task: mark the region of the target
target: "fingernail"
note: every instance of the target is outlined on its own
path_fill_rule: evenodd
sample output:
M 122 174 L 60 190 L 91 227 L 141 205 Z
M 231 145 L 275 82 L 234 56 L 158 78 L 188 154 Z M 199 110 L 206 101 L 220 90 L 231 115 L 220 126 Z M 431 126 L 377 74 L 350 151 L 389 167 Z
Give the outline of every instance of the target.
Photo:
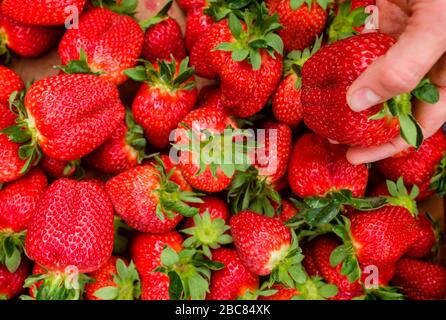
M 351 95 L 348 99 L 348 103 L 350 107 L 353 111 L 358 111 L 356 112 L 362 111 L 379 103 L 383 100 L 381 97 L 371 90 L 366 88 L 367 89 L 362 89 L 358 90 Z

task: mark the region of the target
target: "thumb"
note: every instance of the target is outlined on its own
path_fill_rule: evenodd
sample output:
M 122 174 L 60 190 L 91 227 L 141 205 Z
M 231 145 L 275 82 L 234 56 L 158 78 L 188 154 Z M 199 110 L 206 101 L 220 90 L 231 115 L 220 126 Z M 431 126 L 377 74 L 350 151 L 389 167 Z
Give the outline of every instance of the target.
M 400 37 L 397 43 L 383 56 L 378 59 L 366 69 L 350 87 L 347 94 L 347 101 L 353 111 L 362 111 L 377 104 L 404 93 L 412 91 L 440 58 L 446 50 L 446 33 L 444 29 L 444 21 L 446 21 L 446 0 L 414 0 L 411 5 L 412 15 L 404 32 Z

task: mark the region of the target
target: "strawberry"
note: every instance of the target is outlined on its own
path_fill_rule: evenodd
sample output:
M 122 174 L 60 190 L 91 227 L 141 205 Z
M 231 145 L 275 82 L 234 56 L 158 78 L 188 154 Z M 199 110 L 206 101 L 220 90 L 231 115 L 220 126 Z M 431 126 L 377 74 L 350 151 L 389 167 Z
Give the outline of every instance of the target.
M 140 297 L 140 279 L 133 262 L 128 263 L 118 257 L 112 256 L 104 266 L 88 275 L 96 282 L 85 284 L 85 298 L 88 300 L 133 300 Z
M 185 37 L 186 47 L 190 52 L 194 45 L 201 37 L 203 35 L 209 30 L 210 30 L 214 23 L 213 17 L 205 13 L 206 10 L 205 7 L 197 7 L 187 12 L 186 21 L 186 28 Z
M 124 14 L 117 13 L 105 8 L 95 8 L 82 15 L 79 20 L 79 27 L 70 29 L 65 33 L 59 45 L 59 55 L 64 66 L 60 68 L 67 73 L 94 73 L 118 85 L 126 81 L 127 77 L 123 71 L 136 65 L 142 50 L 143 40 L 143 33 L 141 27 L 130 17 Z
M 302 51 L 291 51 L 284 62 L 284 78 L 280 83 L 272 99 L 272 109 L 275 117 L 279 122 L 287 124 L 291 127 L 295 127 L 302 121 L 303 115 L 303 109 L 301 101 L 301 85 L 302 81 L 301 76 L 301 70 L 303 65 L 313 54 L 319 50 L 322 38 L 318 38 L 312 48 L 307 48 Z
M 444 300 L 446 297 L 446 269 L 441 266 L 427 262 L 410 259 L 401 259 L 397 264 L 395 276 L 393 280 L 392 280 L 394 284 L 399 286 L 410 301 L 411 300 Z
M 130 111 L 127 110 L 125 122 L 122 122 L 114 132 L 101 146 L 86 157 L 85 161 L 94 168 L 103 172 L 113 174 L 117 174 L 125 171 L 141 163 L 146 156 L 145 153 L 146 141 L 143 135 L 143 131 L 142 127 L 136 124 Z
M 446 193 L 446 184 L 445 175 L 446 161 L 445 157 L 446 153 L 446 137 L 443 131 L 440 129 L 431 137 L 425 140 L 418 150 L 411 148 L 405 150 L 387 159 L 381 160 L 376 163 L 378 169 L 383 174 L 385 178 L 393 180 L 403 177 L 405 185 L 409 186 L 417 185 L 420 190 L 420 194 L 416 200 L 423 200 L 430 196 L 435 192 L 442 196 Z
M 42 0 L 26 0 L 19 2 L 12 0 L 3 0 L 0 5 L 0 11 L 5 15 L 25 25 L 38 26 L 45 26 L 62 25 L 72 20 L 73 19 L 72 15 L 79 14 L 81 13 L 87 0 L 56 0 L 52 1 Z
M 273 217 L 275 214 L 273 203 L 282 201 L 278 191 L 278 185 L 286 173 L 287 168 L 291 153 L 292 143 L 292 133 L 290 128 L 284 124 L 279 124 L 271 121 L 267 121 L 259 128 L 264 131 L 257 138 L 257 142 L 261 147 L 256 148 L 251 154 L 253 166 L 245 172 L 238 172 L 234 178 L 228 194 L 228 199 L 233 199 L 232 206 L 234 212 L 249 209 Z
M 333 42 L 350 37 L 351 36 L 359 34 L 363 31 L 368 14 L 365 9 L 370 5 L 375 5 L 376 1 L 374 0 L 348 0 L 338 5 L 336 9 L 335 17 L 328 28 L 328 32 L 329 42 Z
M 16 72 L 4 66 L 0 66 L 0 104 L 8 104 L 10 95 L 15 91 L 21 91 L 24 87 L 24 83 Z M 4 116 L 2 116 L 1 120 L 0 124 L 2 128 L 14 121 L 14 118 L 8 117 L 4 118 Z M 2 115 L 5 113 L 2 111 Z
M 48 270 L 46 274 L 34 277 L 27 282 L 28 286 L 40 280 L 44 280 L 37 293 L 37 299 L 55 299 L 78 298 L 82 291 L 81 287 L 63 290 L 57 289 L 66 280 L 71 278 L 79 273 L 79 279 L 81 283 L 86 282 L 83 273 L 95 271 L 105 264 L 111 255 L 113 244 L 113 217 L 114 213 L 112 205 L 107 195 L 98 182 L 92 181 L 86 181 L 80 182 L 63 178 L 54 182 L 43 195 L 29 224 L 25 240 L 25 246 L 27 254 L 32 260 Z
M 179 7 L 185 11 L 189 12 L 188 11 L 196 8 L 200 8 L 206 5 L 206 0 L 178 0 L 176 1 Z
M 417 221 L 418 227 L 418 233 L 417 240 L 408 250 L 405 255 L 406 257 L 415 258 L 420 258 L 424 257 L 428 255 L 433 251 L 435 251 L 438 241 L 439 236 L 438 225 L 432 222 L 432 219 L 428 213 L 423 214 L 419 214 Z
M 199 92 L 197 104 L 197 107 L 201 108 L 202 107 L 209 106 L 220 110 L 221 111 L 225 112 L 225 109 L 223 108 L 221 96 L 221 92 L 219 87 L 215 85 L 208 85 L 203 87 L 202 87 Z
M 295 194 L 302 198 L 314 196 L 323 196 L 330 192 L 343 190 L 344 189 L 350 190 L 354 197 L 359 197 L 364 195 L 367 183 L 368 175 L 368 170 L 366 165 L 360 165 L 356 166 L 352 165 L 347 161 L 346 156 L 347 146 L 332 144 L 322 137 L 312 133 L 308 133 L 298 139 L 294 147 L 288 173 L 288 180 L 291 188 Z
M 148 275 L 147 275 L 141 279 L 141 300 L 170 300 L 169 293 L 169 287 L 170 283 L 169 278 L 166 274 L 159 272 L 154 272 Z
M 186 202 L 202 202 L 192 191 L 191 187 L 184 181 L 177 168 L 174 167 L 167 156 L 155 164 L 149 164 L 132 168 L 110 179 L 106 184 L 106 188 L 117 214 L 130 226 L 140 231 L 154 233 L 164 233 L 172 230 L 182 219 L 182 215 L 188 216 L 192 216 L 198 213 L 198 209 L 189 206 Z
M 291 202 L 285 199 L 281 199 L 281 208 L 282 209 L 278 210 L 278 206 L 279 205 L 275 204 L 276 216 L 277 219 L 284 224 L 297 215 L 298 215 L 299 211 Z
M 11 273 L 6 267 L 0 265 L 0 300 L 6 300 L 11 299 L 17 296 L 21 291 L 22 293 L 24 283 L 30 272 L 30 268 L 29 264 L 24 260 L 16 271 Z
M 285 51 L 289 52 L 293 50 L 303 50 L 314 42 L 317 36 L 323 32 L 328 16 L 327 7 L 331 0 L 301 0 L 297 1 L 291 0 L 282 0 L 270 6 L 270 14 L 277 13 L 279 17 L 279 21 L 283 28 L 278 31 L 279 36 L 283 39 Z
M 142 52 L 142 56 L 149 61 L 154 62 L 159 59 L 160 60 L 170 59 L 172 55 L 177 60 L 183 60 L 186 56 L 185 46 L 180 26 L 177 21 L 172 18 L 168 15 L 168 12 L 172 6 L 173 0 L 168 0 L 162 9 L 153 17 L 140 23 L 140 24 L 145 31 L 144 42 Z
M 36 209 L 38 202 L 42 196 L 47 186 L 47 180 L 45 176 L 39 169 L 35 168 L 23 177 L 13 182 L 7 184 L 0 191 L 0 264 L 5 265 L 10 272 L 14 273 L 20 265 L 21 259 L 21 255 L 23 252 L 23 243 L 29 222 Z
M 203 202 L 201 203 L 192 204 L 192 206 L 199 209 L 199 215 L 203 215 L 207 211 L 208 211 L 212 220 L 221 219 L 227 222 L 230 214 L 229 211 L 228 206 L 225 201 L 220 198 L 216 196 L 211 195 L 209 196 L 205 196 L 201 198 Z M 185 227 L 189 228 L 194 226 L 194 218 L 187 218 L 185 221 Z
M 39 160 L 42 152 L 46 155 L 57 160 L 69 161 L 79 159 L 92 151 L 103 143 L 112 133 L 124 117 L 124 108 L 120 100 L 118 91 L 114 85 L 96 76 L 79 74 L 77 75 L 60 75 L 47 78 L 38 81 L 31 85 L 22 103 L 23 93 L 14 101 L 14 108 L 18 114 L 17 125 L 4 129 L 3 133 L 8 134 L 11 140 L 20 144 L 20 154 L 27 163 L 21 170 L 24 172 Z
M 220 248 L 212 252 L 212 256 L 214 260 L 225 265 L 224 269 L 218 270 L 213 272 L 210 285 L 209 292 L 207 296 L 207 300 L 234 300 L 245 295 L 246 291 L 254 291 L 258 289 L 259 285 L 259 277 L 248 270 L 243 264 L 238 256 L 236 251 L 232 249 Z
M 306 62 L 302 70 L 302 102 L 304 110 L 304 123 L 315 132 L 329 139 L 345 144 L 355 146 L 366 146 L 379 145 L 387 142 L 397 136 L 400 129 L 399 122 L 403 124 L 401 128 L 401 133 L 404 139 L 411 145 L 418 147 L 422 141 L 422 135 L 418 125 L 411 114 L 411 99 L 413 94 L 429 103 L 435 103 L 438 99 L 438 91 L 427 80 L 422 82 L 417 89 L 412 92 L 394 98 L 383 104 L 379 104 L 361 112 L 352 111 L 346 102 L 346 92 L 353 81 L 375 60 L 386 53 L 389 48 L 395 43 L 395 39 L 383 33 L 369 33 L 348 38 L 323 47 Z
M 145 66 L 139 66 L 134 69 L 127 70 L 125 73 L 133 79 L 137 81 L 143 82 L 133 102 L 132 109 L 135 120 L 138 123 L 144 128 L 144 132 L 148 142 L 157 148 L 164 148 L 169 146 L 171 133 L 178 125 L 188 112 L 194 108 L 197 98 L 197 90 L 195 87 L 195 80 L 193 76 L 193 69 L 188 67 L 188 60 L 187 58 L 178 64 L 175 60 L 169 61 L 161 61 L 153 65 L 149 62 L 145 62 Z
M 57 41 L 61 33 L 59 29 L 40 27 L 34 27 L 22 24 L 11 19 L 0 13 L 0 55 L 9 54 L 8 49 L 19 55 L 26 58 L 39 56 L 49 50 Z
M 246 170 L 246 165 L 243 160 L 243 151 L 240 146 L 240 141 L 233 140 L 242 134 L 237 129 L 235 122 L 225 113 L 213 107 L 204 107 L 198 109 L 192 110 L 183 120 L 176 131 L 175 146 L 179 151 L 179 167 L 184 177 L 189 184 L 196 189 L 208 192 L 218 192 L 224 190 L 229 185 L 236 170 Z M 240 158 L 234 159 L 232 152 L 233 148 L 238 150 Z M 212 157 L 204 151 L 212 151 Z M 227 153 L 231 156 L 230 160 L 226 154 Z M 232 144 L 232 148 L 226 147 Z M 226 142 L 224 146 L 222 139 Z
M 54 179 L 57 179 L 65 177 L 70 177 L 81 172 L 83 170 L 80 166 L 80 160 L 76 160 L 68 161 L 59 160 L 43 155 L 39 163 L 40 168 L 49 176 Z
M 274 31 L 279 27 L 277 15 L 268 17 L 266 8 L 263 4 L 257 6 L 256 14 L 247 12 L 243 15 L 244 19 L 243 24 L 232 12 L 229 16 L 227 25 L 223 24 L 221 41 L 216 48 L 209 48 L 214 51 L 209 57 L 212 68 L 220 76 L 223 103 L 226 108 L 230 109 L 233 114 L 242 118 L 247 118 L 260 111 L 274 92 L 281 78 L 282 70 L 282 52 L 283 47 L 282 40 Z M 253 45 L 262 42 L 261 46 Z

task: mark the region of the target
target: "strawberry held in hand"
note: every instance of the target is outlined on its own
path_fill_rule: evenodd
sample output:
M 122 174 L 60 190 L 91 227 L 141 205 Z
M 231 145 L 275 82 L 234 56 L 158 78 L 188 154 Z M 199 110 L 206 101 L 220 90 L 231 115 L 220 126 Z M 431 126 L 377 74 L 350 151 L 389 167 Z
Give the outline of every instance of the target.
M 3 0 L 0 5 L 0 10 L 5 15 L 17 21 L 26 25 L 37 26 L 45 26 L 62 25 L 73 20 L 73 15 L 79 15 L 82 11 L 87 1 L 85 0 L 55 0 L 51 1 L 45 0 L 27 0 L 19 1 L 13 0 Z
M 315 40 L 323 31 L 328 18 L 327 5 L 333 1 L 331 0 L 277 0 L 273 5 L 269 7 L 271 13 L 277 13 L 279 17 L 279 21 L 283 28 L 277 32 L 283 40 L 285 51 L 289 52 L 293 50 L 302 50 L 311 45 Z
M 186 57 L 186 51 L 181 29 L 177 21 L 172 18 L 168 15 L 168 12 L 172 6 L 173 0 L 168 0 L 162 9 L 153 17 L 145 21 L 142 21 L 140 24 L 145 31 L 144 42 L 142 52 L 142 56 L 149 61 L 154 62 L 159 59 L 160 60 L 170 59 L 172 56 L 179 61 Z
M 114 213 L 112 205 L 106 193 L 98 182 L 92 180 L 79 182 L 74 180 L 63 178 L 54 182 L 47 190 L 41 199 L 29 224 L 25 242 L 26 253 L 31 259 L 48 271 L 45 275 L 36 276 L 29 280 L 28 285 L 44 279 L 43 283 L 38 289 L 37 299 L 56 299 L 79 298 L 82 288 L 74 288 L 65 290 L 57 287 L 62 286 L 65 279 L 71 277 L 73 273 L 83 273 L 95 271 L 105 264 L 111 255 L 113 244 L 113 219 Z M 82 274 L 79 281 L 85 281 Z
M 67 73 L 73 74 L 78 73 L 91 73 L 98 74 L 102 77 L 118 85 L 126 81 L 127 77 L 122 71 L 135 66 L 142 50 L 143 40 L 143 32 L 140 26 L 130 17 L 124 14 L 117 13 L 105 8 L 93 8 L 79 18 L 79 27 L 70 29 L 65 33 L 59 45 L 59 55 L 63 65 L 61 69 Z
M 422 81 L 417 89 L 410 93 L 406 93 L 361 112 L 351 110 L 346 101 L 346 94 L 349 87 L 358 76 L 375 60 L 386 53 L 389 48 L 395 43 L 395 39 L 383 33 L 369 33 L 348 38 L 323 47 L 312 57 L 305 64 L 302 71 L 302 100 L 304 111 L 304 122 L 310 129 L 327 138 L 341 143 L 353 146 L 371 146 L 383 144 L 396 137 L 400 130 L 402 136 L 408 144 L 417 147 L 421 144 L 423 136 L 420 127 L 412 115 L 412 95 L 429 103 L 436 103 L 439 98 L 437 89 L 426 80 Z
M 40 160 L 41 152 L 54 159 L 68 161 L 77 160 L 91 152 L 105 141 L 112 133 L 123 119 L 125 111 L 119 97 L 118 91 L 114 85 L 94 75 L 76 74 L 78 75 L 60 75 L 47 78 L 35 82 L 28 90 L 22 103 L 23 96 L 21 95 L 14 101 L 14 108 L 18 114 L 17 125 L 6 128 L 2 132 L 7 134 L 12 141 L 21 144 L 19 151 L 22 160 L 26 160 L 26 165 L 22 170 L 23 172 Z
M 132 104 L 132 111 L 136 122 L 142 126 L 146 137 L 149 143 L 157 148 L 164 148 L 169 146 L 171 132 L 177 127 L 180 122 L 195 106 L 197 98 L 197 90 L 195 86 L 195 80 L 193 76 L 194 70 L 188 66 L 189 59 L 187 58 L 180 62 L 163 60 L 155 64 L 145 61 L 143 66 L 139 66 L 133 69 L 126 70 L 125 73 L 134 80 L 143 82 Z

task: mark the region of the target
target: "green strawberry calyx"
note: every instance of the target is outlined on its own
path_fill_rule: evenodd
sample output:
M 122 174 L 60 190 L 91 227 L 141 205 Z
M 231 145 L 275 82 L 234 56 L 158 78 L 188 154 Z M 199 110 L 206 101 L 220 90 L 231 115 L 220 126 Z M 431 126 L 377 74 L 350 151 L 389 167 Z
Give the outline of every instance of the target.
M 154 155 L 148 155 L 145 153 L 147 142 L 144 136 L 144 132 L 142 127 L 135 122 L 132 112 L 128 109 L 126 109 L 126 114 L 125 121 L 127 128 L 127 132 L 125 138 L 127 144 L 131 149 L 131 153 L 136 155 L 138 164 L 141 164 L 143 160 L 151 157 Z
M 431 83 L 428 79 L 423 79 L 417 87 L 410 93 L 405 93 L 384 102 L 383 107 L 378 113 L 369 118 L 371 120 L 378 120 L 387 117 L 397 117 L 399 121 L 401 137 L 410 145 L 418 149 L 421 145 L 423 141 L 423 133 L 421 128 L 417 121 L 412 114 L 412 98 L 415 97 L 419 100 L 429 104 L 436 104 L 439 100 L 439 92 L 436 86 Z
M 165 274 L 169 277 L 169 295 L 171 300 L 204 300 L 209 290 L 209 285 L 212 270 L 219 270 L 224 268 L 224 264 L 207 259 L 203 252 L 192 248 L 186 248 L 179 252 L 177 252 L 169 246 L 165 245 L 161 254 L 161 266 L 153 271 L 157 272 L 161 272 Z
M 202 214 L 196 214 L 193 218 L 194 226 L 180 231 L 189 236 L 183 243 L 183 247 L 197 248 L 201 248 L 205 256 L 210 259 L 212 258 L 211 249 L 218 249 L 222 245 L 226 245 L 232 243 L 233 239 L 228 233 L 230 227 L 226 225 L 224 219 L 220 218 L 212 219 L 208 209 Z
M 171 57 L 170 61 L 160 60 L 155 64 L 145 60 L 140 61 L 145 65 L 140 65 L 134 68 L 125 70 L 124 73 L 132 79 L 139 82 L 144 82 L 160 89 L 173 93 L 179 90 L 192 90 L 196 85 L 193 77 L 194 73 L 194 69 L 189 66 L 189 58 L 187 57 L 181 61 L 177 73 L 177 63 L 173 57 Z
M 114 12 L 119 14 L 128 15 L 133 17 L 135 15 L 138 4 L 138 0 L 92 0 L 91 2 L 95 7 L 106 8 Z
M 414 217 L 418 217 L 418 211 L 417 204 L 415 200 L 419 193 L 419 188 L 414 184 L 409 194 L 409 192 L 404 184 L 404 180 L 401 176 L 396 182 L 390 181 L 392 180 L 387 180 L 386 183 L 390 196 L 386 196 L 387 204 L 393 206 L 397 206 L 402 207 L 408 210 Z
M 48 271 L 42 274 L 30 275 L 25 281 L 24 288 L 31 288 L 33 297 L 26 295 L 19 296 L 21 300 L 80 300 L 84 291 L 85 285 L 93 282 L 93 279 L 84 274 L 76 272 L 76 268 L 71 268 L 67 267 L 64 271 Z
M 262 51 L 266 51 L 273 59 L 276 59 L 276 53 L 282 56 L 284 47 L 281 37 L 275 32 L 282 27 L 279 22 L 279 18 L 277 14 L 270 16 L 265 4 L 256 4 L 256 11 L 245 10 L 239 18 L 234 12 L 229 13 L 228 20 L 229 28 L 234 38 L 233 42 L 223 42 L 213 49 L 213 51 L 224 51 L 231 52 L 232 60 L 239 62 L 246 60 L 252 65 L 253 70 L 260 70 L 262 63 Z M 240 17 L 243 21 L 243 24 L 240 20 Z
M 296 74 L 296 90 L 300 90 L 302 82 L 302 68 L 305 62 L 318 51 L 321 47 L 323 37 L 317 37 L 315 43 L 310 47 L 305 48 L 303 51 L 298 50 L 294 50 L 289 53 L 284 61 L 284 76 L 291 74 Z
M 166 3 L 155 16 L 152 17 L 139 23 L 142 29 L 145 31 L 151 27 L 169 18 L 169 17 L 168 13 L 172 6 L 173 2 L 173 0 L 168 0 Z
M 19 267 L 21 263 L 21 257 L 24 250 L 24 242 L 26 231 L 14 232 L 9 229 L 5 229 L 0 231 L 0 263 L 6 267 L 10 273 L 15 273 Z
M 117 259 L 116 263 L 116 267 L 117 273 L 113 275 L 114 286 L 108 286 L 98 289 L 94 294 L 96 297 L 102 300 L 134 300 L 140 298 L 141 293 L 140 277 L 132 260 L 128 266 L 122 259 Z
M 440 197 L 443 197 L 446 193 L 446 153 L 438 164 L 436 168 L 436 170 L 430 181 L 430 189 L 435 191 Z
M 252 4 L 255 3 L 255 0 L 207 0 L 205 8 L 203 9 L 203 13 L 213 18 L 213 20 L 217 22 L 225 18 L 232 12 L 238 12 L 243 9 Z
M 269 217 L 274 217 L 276 213 L 274 205 L 278 206 L 281 210 L 281 196 L 270 182 L 268 176 L 260 176 L 258 171 L 254 166 L 250 166 L 246 171 L 238 171 L 233 178 L 229 187 L 227 198 L 231 205 L 232 212 L 236 213 L 245 210 L 251 210 Z
M 105 72 L 97 70 L 93 70 L 89 64 L 88 63 L 88 58 L 86 53 L 82 47 L 79 51 L 79 59 L 75 60 L 71 60 L 65 65 L 54 66 L 55 69 L 59 69 L 63 71 L 64 73 L 69 74 L 87 74 L 96 75 L 98 76 L 105 73 Z
M 11 141 L 20 145 L 18 154 L 20 159 L 26 161 L 20 172 L 22 174 L 26 173 L 32 166 L 36 166 L 39 162 L 42 156 L 42 153 L 38 144 L 40 134 L 36 128 L 34 118 L 30 115 L 28 113 L 24 105 L 25 90 L 18 92 L 13 92 L 9 99 L 9 106 L 12 112 L 17 115 L 16 124 L 0 131 L 0 134 L 5 134 Z
M 369 15 L 370 14 L 366 13 L 365 7 L 359 7 L 353 10 L 350 9 L 352 5 L 351 0 L 348 0 L 343 3 L 339 4 L 338 8 L 338 12 L 333 19 L 328 29 L 328 34 L 329 44 L 358 34 L 360 33 L 354 28 L 358 28 L 364 25 Z
M 326 283 L 321 277 L 315 276 L 311 276 L 313 277 L 308 277 L 304 284 L 297 284 L 297 289 L 299 293 L 292 298 L 292 300 L 325 300 L 333 297 L 337 295 L 339 290 L 336 285 Z
M 167 173 L 164 163 L 160 158 L 155 157 L 156 163 L 154 166 L 158 173 L 158 177 L 160 181 L 160 187 L 152 191 L 158 195 L 158 203 L 156 207 L 156 216 L 162 221 L 164 221 L 166 217 L 170 219 L 174 218 L 176 213 L 188 217 L 192 217 L 199 213 L 199 209 L 194 207 L 189 206 L 189 203 L 203 203 L 203 200 L 199 197 L 203 195 L 192 191 L 181 190 L 179 185 L 174 182 L 170 179 L 177 169 L 174 167 Z
M 355 300 L 405 300 L 405 296 L 401 293 L 400 292 L 399 293 L 400 289 L 399 287 L 387 286 L 379 286 L 378 288 L 370 289 L 364 289 L 365 293 L 365 295 L 358 297 L 352 298 Z
M 313 3 L 315 3 L 317 4 L 325 10 L 327 9 L 329 4 L 333 3 L 333 0 L 289 0 L 290 2 L 290 8 L 294 11 L 302 7 L 304 4 L 307 5 L 308 10 L 310 11 L 312 7 Z

